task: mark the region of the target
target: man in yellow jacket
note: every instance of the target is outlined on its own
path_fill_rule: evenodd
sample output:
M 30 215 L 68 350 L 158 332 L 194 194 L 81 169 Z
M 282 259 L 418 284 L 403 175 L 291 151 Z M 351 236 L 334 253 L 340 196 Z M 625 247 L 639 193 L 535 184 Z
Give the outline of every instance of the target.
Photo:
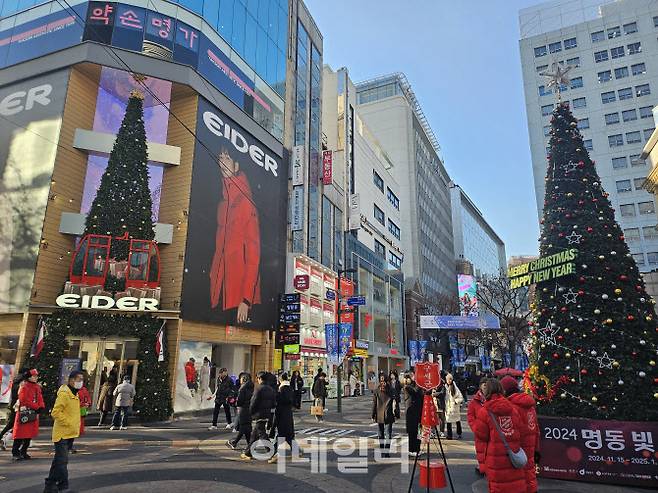
M 57 393 L 57 397 L 51 413 L 54 423 L 52 433 L 52 439 L 55 449 L 55 455 L 53 459 L 48 478 L 46 477 L 44 493 L 54 493 L 68 490 L 68 462 L 69 444 L 71 440 L 79 436 L 80 424 L 80 402 L 77 395 L 78 391 L 83 385 L 83 373 L 79 371 L 72 371 L 69 376 L 67 384 L 60 387 Z

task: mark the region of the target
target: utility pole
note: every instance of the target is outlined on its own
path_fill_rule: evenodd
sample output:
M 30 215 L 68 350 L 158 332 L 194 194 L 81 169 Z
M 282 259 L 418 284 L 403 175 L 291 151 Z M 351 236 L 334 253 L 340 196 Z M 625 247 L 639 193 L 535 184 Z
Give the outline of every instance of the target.
M 341 314 L 349 310 L 342 310 L 342 295 L 341 286 L 342 274 L 349 273 L 357 273 L 356 269 L 351 268 L 349 269 L 338 269 L 338 294 L 337 298 L 338 302 L 338 319 L 339 325 L 336 334 L 337 342 L 336 346 L 340 353 L 340 326 Z M 337 366 L 337 412 L 342 413 L 342 367 L 343 361 L 341 360 Z

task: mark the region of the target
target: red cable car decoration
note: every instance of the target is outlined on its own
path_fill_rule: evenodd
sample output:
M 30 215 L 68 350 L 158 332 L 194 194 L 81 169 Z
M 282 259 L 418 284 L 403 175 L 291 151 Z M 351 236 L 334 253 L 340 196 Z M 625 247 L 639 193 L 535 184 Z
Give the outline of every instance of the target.
M 72 259 L 69 275 L 71 283 L 89 286 L 104 285 L 109 274 L 121 279 L 125 279 L 125 288 L 155 288 L 159 287 L 160 271 L 160 259 L 158 246 L 155 241 L 129 238 L 127 233 L 120 237 L 113 237 L 109 235 L 88 234 L 83 237 Z M 110 258 L 111 245 L 113 241 L 129 241 L 129 251 L 127 260 L 119 261 Z

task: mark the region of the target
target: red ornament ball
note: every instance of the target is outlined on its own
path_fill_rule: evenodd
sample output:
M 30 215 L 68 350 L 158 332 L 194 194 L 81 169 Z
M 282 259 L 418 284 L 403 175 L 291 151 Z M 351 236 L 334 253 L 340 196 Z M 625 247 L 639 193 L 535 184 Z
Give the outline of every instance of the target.
M 565 307 L 561 307 L 561 312 L 567 312 L 567 308 Z
M 579 281 L 580 283 L 584 283 L 585 282 L 585 278 L 581 276 L 579 279 Z
M 629 279 L 628 278 L 627 276 L 622 274 L 622 275 L 619 276 L 619 278 L 621 281 L 625 281 Z
M 578 293 L 579 296 L 583 296 L 585 293 L 583 290 L 579 290 Z
M 553 357 L 554 359 L 558 359 L 559 358 L 559 354 L 557 353 L 553 353 Z
M 591 227 L 587 227 L 587 232 L 589 232 L 589 233 L 593 232 L 593 228 Z
M 632 315 L 628 315 L 627 318 L 627 320 L 632 321 L 634 320 L 634 316 Z
M 588 373 L 587 369 L 582 369 L 580 373 L 583 375 L 587 375 Z

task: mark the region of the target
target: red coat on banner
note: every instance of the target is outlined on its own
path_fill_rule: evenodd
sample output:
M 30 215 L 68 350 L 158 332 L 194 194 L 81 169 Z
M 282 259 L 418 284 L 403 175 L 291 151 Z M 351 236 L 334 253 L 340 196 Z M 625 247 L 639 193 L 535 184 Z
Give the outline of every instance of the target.
M 485 400 L 484 396 L 480 390 L 478 390 L 469 403 L 467 410 L 467 421 L 472 431 L 474 429 L 477 412 L 483 407 Z M 486 472 L 485 458 L 486 442 L 479 440 L 477 436 L 475 436 L 475 447 L 479 470 L 481 473 L 485 474 Z
M 185 371 L 186 383 L 194 383 L 196 380 L 196 376 L 197 374 L 194 363 L 190 361 L 188 361 L 185 365 L 184 367 Z
M 19 405 L 30 409 L 37 410 L 45 408 L 42 393 L 41 386 L 28 380 L 24 380 L 20 385 L 18 393 Z M 14 439 L 31 439 L 38 436 L 39 428 L 39 417 L 34 421 L 22 424 L 20 421 L 20 413 L 17 411 L 14 424 L 13 433 Z
M 524 470 L 525 471 L 527 486 L 527 493 L 534 493 L 538 491 L 534 455 L 535 451 L 539 448 L 540 433 L 537 418 L 535 401 L 531 395 L 524 393 L 515 393 L 508 396 L 508 400 L 514 405 L 525 425 L 526 430 L 522 437 L 521 444 L 528 458 L 528 462 Z
M 83 386 L 78 392 L 77 395 L 79 399 L 80 403 L 81 412 L 80 427 L 80 431 L 79 435 L 82 436 L 84 433 L 85 428 L 84 423 L 84 419 L 88 410 L 91 406 L 91 397 L 89 393 L 87 388 Z M 84 407 L 85 411 L 81 411 Z
M 521 446 L 521 439 L 525 431 L 523 422 L 516 409 L 506 398 L 499 394 L 493 394 L 477 412 L 473 430 L 477 438 L 486 444 L 485 455 L 485 464 L 488 483 L 490 493 L 526 493 L 527 489 L 524 470 L 513 467 L 507 454 L 506 449 L 492 420 L 488 413 L 489 410 L 498 421 L 501 429 L 505 435 L 508 444 L 513 451 L 518 451 Z
M 260 235 L 258 213 L 253 203 L 248 181 L 244 173 L 238 172 L 235 176 L 223 178 L 223 197 L 218 206 L 215 250 L 210 273 L 211 307 L 216 308 L 222 300 L 222 310 L 234 309 L 244 301 L 251 306 L 260 303 L 260 280 L 259 276 L 260 254 Z

